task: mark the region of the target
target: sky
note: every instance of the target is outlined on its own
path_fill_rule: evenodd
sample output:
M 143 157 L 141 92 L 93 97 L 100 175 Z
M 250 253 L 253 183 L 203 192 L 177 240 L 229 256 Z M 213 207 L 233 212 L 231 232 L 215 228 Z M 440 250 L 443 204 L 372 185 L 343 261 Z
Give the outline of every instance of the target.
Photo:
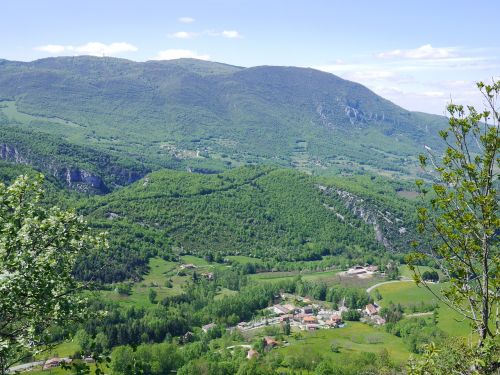
M 191 57 L 242 66 L 273 65 L 309 67 L 322 70 L 365 85 L 378 94 L 407 109 L 444 115 L 446 103 L 472 104 L 482 109 L 483 101 L 474 83 L 480 80 L 500 79 L 500 41 L 496 18 L 500 12 L 500 0 L 433 0 L 353 0 L 349 1 L 291 0 L 282 1 L 244 0 L 155 1 L 109 0 L 62 1 L 48 0 L 18 0 L 2 2 L 0 29 L 0 59 L 30 61 L 46 57 L 76 55 L 114 56 L 137 61 Z

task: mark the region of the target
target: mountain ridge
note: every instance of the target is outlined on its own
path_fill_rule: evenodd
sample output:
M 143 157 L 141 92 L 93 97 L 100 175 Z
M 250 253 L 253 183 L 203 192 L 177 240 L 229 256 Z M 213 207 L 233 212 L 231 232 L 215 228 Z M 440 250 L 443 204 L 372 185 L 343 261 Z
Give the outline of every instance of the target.
M 365 170 L 398 175 L 418 175 L 417 156 L 425 143 L 437 148 L 437 130 L 445 126 L 445 117 L 407 111 L 376 94 L 364 86 L 312 68 L 265 66 L 245 68 L 226 64 L 193 59 L 139 62 L 123 59 L 82 56 L 49 58 L 27 62 L 0 61 L 0 116 L 5 124 L 18 126 L 26 131 L 40 131 L 56 136 L 69 143 L 112 152 L 151 166 L 155 169 L 167 168 L 218 171 L 247 164 L 275 164 L 322 174 Z

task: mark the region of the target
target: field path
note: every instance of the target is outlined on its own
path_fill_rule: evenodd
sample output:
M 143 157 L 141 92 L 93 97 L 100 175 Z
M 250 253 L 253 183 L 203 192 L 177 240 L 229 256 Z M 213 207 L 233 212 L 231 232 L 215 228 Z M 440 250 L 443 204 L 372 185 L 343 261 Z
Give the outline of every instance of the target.
M 405 279 L 398 280 L 394 280 L 382 282 L 376 284 L 366 289 L 366 292 L 369 293 L 376 288 L 382 285 L 393 283 L 404 282 L 414 282 L 414 280 L 408 279 L 405 278 Z
M 229 346 L 225 349 L 233 349 L 237 347 L 241 347 L 246 349 L 250 349 L 253 347 L 250 345 L 240 344 L 242 345 L 235 345 Z
M 409 318 L 414 317 L 429 316 L 433 314 L 433 312 L 423 312 L 419 313 L 415 313 L 409 314 L 405 314 L 405 317 Z

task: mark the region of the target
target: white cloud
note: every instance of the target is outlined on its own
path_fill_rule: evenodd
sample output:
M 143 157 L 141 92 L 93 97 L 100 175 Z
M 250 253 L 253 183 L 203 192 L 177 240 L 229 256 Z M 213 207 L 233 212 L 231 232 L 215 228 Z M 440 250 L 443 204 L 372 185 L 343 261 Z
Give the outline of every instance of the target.
M 65 46 L 61 45 L 48 44 L 48 45 L 41 46 L 35 47 L 35 50 L 45 52 L 52 54 L 57 54 L 61 53 L 65 51 Z
M 105 44 L 97 42 L 90 42 L 85 45 L 74 47 L 74 51 L 78 53 L 86 54 L 96 56 L 112 56 L 117 55 L 128 52 L 135 52 L 139 49 L 133 45 L 128 43 L 122 42 L 117 43 Z
M 178 20 L 178 22 L 188 24 L 192 23 L 196 20 L 194 18 L 190 17 L 180 17 Z
M 188 39 L 200 36 L 222 37 L 232 39 L 242 38 L 242 35 L 238 31 L 234 30 L 225 30 L 221 32 L 212 30 L 204 30 L 206 31 L 198 32 L 180 31 L 167 35 L 171 38 L 184 39 Z
M 193 38 L 194 37 L 198 35 L 198 33 L 192 32 L 183 31 L 179 31 L 169 35 L 170 38 L 187 39 Z
M 168 49 L 163 51 L 160 51 L 156 57 L 152 58 L 152 60 L 169 60 L 183 58 L 191 58 L 203 60 L 209 60 L 211 56 L 207 55 L 199 54 L 195 51 L 183 49 Z
M 35 47 L 35 50 L 55 54 L 81 55 L 104 56 L 114 56 L 129 52 L 135 52 L 139 49 L 130 43 L 119 42 L 108 44 L 97 42 L 90 42 L 80 46 L 62 45 L 55 45 L 51 44 L 42 46 Z
M 222 30 L 221 36 L 225 37 L 226 38 L 241 38 L 241 36 L 238 31 L 234 30 L 224 30 L 223 32 Z
M 398 49 L 377 54 L 377 57 L 385 59 L 392 58 L 417 59 L 445 59 L 452 58 L 456 56 L 454 52 L 455 48 L 448 47 L 444 48 L 434 48 L 431 44 L 427 44 L 422 46 L 415 49 L 410 49 L 404 50 Z

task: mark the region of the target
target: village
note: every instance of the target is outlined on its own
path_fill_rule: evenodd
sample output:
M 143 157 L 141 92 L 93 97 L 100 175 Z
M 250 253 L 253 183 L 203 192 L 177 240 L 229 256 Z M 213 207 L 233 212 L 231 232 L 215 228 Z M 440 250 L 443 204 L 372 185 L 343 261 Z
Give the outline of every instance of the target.
M 243 321 L 232 327 L 228 327 L 227 331 L 251 332 L 277 325 L 282 326 L 288 324 L 291 330 L 312 331 L 323 329 L 336 329 L 346 327 L 346 314 L 351 311 L 346 305 L 344 299 L 336 310 L 329 308 L 326 303 L 306 296 L 282 292 L 278 295 L 274 295 L 274 304 L 262 310 L 260 316 L 249 322 Z M 44 361 L 37 361 L 12 367 L 10 373 L 29 371 L 39 367 L 46 371 L 64 364 L 71 364 L 72 358 L 66 357 L 54 357 Z M 354 310 L 359 314 L 359 320 L 367 324 L 379 326 L 385 324 L 385 320 L 380 314 L 380 307 L 375 303 L 370 303 L 363 308 Z M 345 275 L 361 278 L 368 278 L 379 272 L 377 266 L 369 265 L 364 266 L 356 265 L 344 272 Z M 280 343 L 274 336 L 264 336 L 261 341 L 266 352 L 287 342 Z M 258 356 L 258 352 L 249 345 L 239 345 L 247 349 L 247 358 L 251 359 Z M 194 270 L 199 268 L 196 264 L 186 263 L 179 266 L 179 271 Z M 207 333 L 218 326 L 213 322 L 201 327 L 203 332 Z M 214 279 L 214 272 L 201 272 L 200 276 L 210 281 Z M 85 357 L 81 359 L 88 364 L 96 361 L 91 357 Z M 192 332 L 188 332 L 184 336 L 187 342 L 187 336 L 192 336 Z
M 248 322 L 243 321 L 232 327 L 227 328 L 228 331 L 232 331 L 237 330 L 241 332 L 247 332 L 262 329 L 269 326 L 278 325 L 289 325 L 291 329 L 306 331 L 313 331 L 321 329 L 333 329 L 342 328 L 346 325 L 344 316 L 351 310 L 345 304 L 345 299 L 336 310 L 326 307 L 324 302 L 316 301 L 311 298 L 289 293 L 282 292 L 275 296 L 275 303 L 262 311 L 264 316 Z M 360 321 L 367 324 L 378 326 L 384 325 L 386 321 L 380 314 L 380 306 L 375 303 L 369 303 L 362 309 L 356 309 Z M 378 267 L 374 266 L 355 266 L 346 271 L 346 274 L 362 278 L 370 276 L 378 272 Z M 275 337 L 265 336 L 262 343 L 265 350 L 270 350 L 280 345 L 279 341 Z M 247 346 L 247 358 L 251 359 L 259 355 L 257 351 L 249 346 Z M 215 322 L 202 326 L 202 330 L 206 333 L 217 326 Z
M 289 323 L 291 327 L 306 331 L 312 331 L 320 329 L 327 329 L 342 328 L 345 323 L 342 316 L 350 310 L 344 303 L 336 310 L 326 308 L 322 303 L 314 302 L 309 298 L 285 293 L 280 293 L 281 303 L 277 303 L 265 309 L 268 315 L 262 318 L 249 322 L 241 322 L 235 327 L 228 328 L 231 329 L 237 329 L 243 332 L 261 328 L 266 326 Z M 384 318 L 379 315 L 380 307 L 374 303 L 370 303 L 363 309 L 356 310 L 361 316 L 360 320 L 369 324 L 380 325 L 386 324 Z M 215 326 L 214 323 L 203 327 L 204 331 Z M 300 301 L 302 306 L 296 306 L 292 301 Z

